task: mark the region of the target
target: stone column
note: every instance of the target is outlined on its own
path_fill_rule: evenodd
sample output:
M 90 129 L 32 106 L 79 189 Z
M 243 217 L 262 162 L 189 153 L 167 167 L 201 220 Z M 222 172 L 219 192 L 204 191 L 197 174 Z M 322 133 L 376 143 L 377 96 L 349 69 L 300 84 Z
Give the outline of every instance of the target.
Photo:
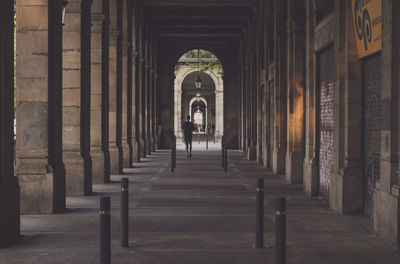
M 304 95 L 305 71 L 304 67 L 305 59 L 305 37 L 304 30 L 305 23 L 304 0 L 289 0 L 288 17 L 287 28 L 288 26 L 288 43 L 287 74 L 288 78 L 287 91 L 287 98 L 288 102 L 287 113 L 287 140 L 286 167 L 285 171 L 286 179 L 289 183 L 294 183 L 299 184 L 303 183 L 304 140 Z
M 97 183 L 110 183 L 110 162 L 109 139 L 109 115 L 109 95 L 110 77 L 109 68 L 110 59 L 109 61 L 110 45 L 110 0 L 102 0 L 102 13 L 104 14 L 104 18 L 102 26 L 102 32 L 101 37 L 102 41 L 101 48 L 101 94 L 102 92 L 101 101 L 101 118 L 102 122 L 101 129 L 101 135 L 102 149 L 104 152 L 104 178 L 97 178 L 95 174 L 94 181 Z
M 143 75 L 144 81 L 143 86 L 144 92 L 143 90 L 144 96 L 143 95 L 144 104 L 143 115 L 144 119 L 143 128 L 143 139 L 145 143 L 144 154 L 144 156 L 150 154 L 149 135 L 149 84 L 150 86 L 149 79 L 150 69 L 149 58 L 148 53 L 149 45 L 148 41 L 145 41 L 144 52 L 145 52 L 144 59 L 145 59 L 144 64 L 144 77 Z
M 154 110 L 153 114 L 154 116 L 153 128 L 154 134 L 154 151 L 155 151 L 160 148 L 160 144 L 159 139 L 160 138 L 158 122 L 159 122 L 158 117 L 159 106 L 158 103 L 158 89 L 157 91 L 158 76 L 157 71 L 155 71 L 154 76 L 154 84 L 153 82 L 154 90 L 153 104 Z M 155 69 L 157 69 L 157 66 L 155 66 Z
M 149 111 L 149 120 L 148 124 L 149 128 L 148 127 L 149 147 L 149 153 L 150 155 L 154 148 L 153 145 L 154 145 L 153 134 L 153 79 L 154 71 L 152 67 L 152 64 L 150 64 L 149 75 L 149 100 L 148 98 L 149 103 L 148 107 Z
M 127 40 L 128 44 L 127 55 L 127 66 L 126 70 L 127 80 L 127 112 L 126 116 L 127 120 L 127 142 L 129 151 L 128 156 L 129 163 L 127 167 L 131 168 L 135 159 L 134 144 L 135 141 L 134 136 L 133 128 L 135 124 L 133 111 L 134 107 L 133 89 L 134 83 L 134 71 L 133 69 L 135 57 L 134 59 L 133 40 L 133 19 L 134 5 L 133 1 L 128 1 L 127 6 L 127 10 L 124 12 L 127 12 Z
M 118 21 L 117 2 L 117 0 L 110 1 L 110 20 L 111 22 L 110 27 L 109 60 L 109 140 L 110 162 L 110 174 L 120 174 L 120 162 L 119 155 L 120 155 L 117 143 L 117 109 L 118 105 L 117 98 L 117 79 L 118 81 L 117 72 L 117 43 L 118 37 L 120 33 L 118 30 Z
M 94 0 L 92 7 L 92 20 L 91 43 L 91 147 L 92 167 L 93 183 L 103 183 L 106 176 L 104 164 L 106 158 L 102 142 L 102 127 L 103 123 L 102 114 L 102 109 L 103 107 L 102 100 L 103 95 L 102 78 L 102 27 L 104 22 L 105 16 L 102 12 L 102 0 Z
M 224 114 L 223 116 L 224 110 L 224 106 L 223 102 L 224 98 L 224 86 L 223 79 L 219 76 L 218 81 L 219 83 L 215 86 L 216 88 L 215 92 L 216 108 L 215 112 L 216 114 L 215 127 L 216 139 L 217 139 L 221 138 L 224 132 L 224 126 L 223 128 L 224 120 Z
M 139 35 L 138 44 L 139 42 L 138 51 L 138 61 L 137 61 L 139 69 L 137 69 L 138 73 L 138 85 L 137 90 L 138 102 L 137 100 L 138 108 L 137 114 L 138 118 L 138 127 L 137 125 L 138 133 L 138 143 L 139 147 L 138 150 L 139 154 L 139 158 L 144 157 L 145 149 L 144 132 L 144 74 L 144 51 L 143 44 L 142 27 L 140 24 L 139 29 Z M 141 23 L 139 18 L 138 23 Z
M 21 189 L 21 213 L 28 214 L 47 214 L 61 211 L 65 209 L 65 172 L 62 160 L 62 35 L 61 15 L 62 0 L 42 1 L 17 0 L 17 15 L 18 19 L 17 30 L 17 115 L 17 172 Z M 11 199 L 11 195 L 7 200 L 7 205 L 17 204 L 17 198 Z M 14 181 L 15 188 L 10 190 L 10 194 L 17 192 L 17 186 Z M 2 13 L 9 10 L 1 8 Z M 7 17 L 2 15 L 2 22 Z M 12 50 L 8 50 L 8 54 L 12 54 Z M 8 182 L 12 187 L 12 180 Z
M 136 162 L 140 162 L 140 150 L 139 129 L 139 118 L 138 114 L 139 108 L 139 74 L 138 70 L 139 66 L 139 58 L 138 53 L 135 49 L 135 47 L 134 46 L 133 58 L 132 75 L 133 75 L 132 98 L 132 124 L 133 156 L 133 161 Z
M 110 35 L 110 48 L 109 61 L 110 65 L 109 72 L 110 77 L 109 78 L 110 83 L 109 86 L 109 138 L 110 162 L 110 174 L 119 174 L 119 151 L 117 145 L 117 73 L 117 63 L 116 59 L 117 55 L 117 39 L 119 32 L 111 28 Z
M 175 130 L 174 132 L 177 137 L 177 138 L 181 139 L 183 135 L 181 130 L 182 128 L 182 100 L 182 79 L 180 74 L 179 77 L 176 78 L 174 82 L 174 109 L 175 107 L 174 116 L 174 126 Z
M 129 42 L 127 40 L 127 29 L 124 28 L 124 33 L 123 35 L 124 39 L 122 47 L 123 52 L 122 53 L 122 71 L 123 73 L 122 82 L 122 135 L 123 167 L 127 168 L 131 167 L 130 162 L 130 148 L 128 140 L 128 127 L 131 127 L 131 122 L 128 118 L 128 59 L 128 54 L 130 46 Z M 126 13 L 126 6 L 124 6 L 124 13 Z M 125 21 L 127 22 L 127 17 L 123 16 Z
M 306 23 L 305 30 L 306 34 L 305 41 L 306 45 L 305 58 L 305 88 L 305 146 L 305 156 L 303 166 L 303 183 L 305 192 L 310 196 L 314 195 L 318 193 L 318 185 L 319 181 L 318 170 L 318 165 L 316 157 L 316 152 L 318 148 L 317 143 L 318 145 L 316 134 L 316 95 L 317 97 L 315 84 L 316 72 L 315 40 L 314 33 L 316 22 L 314 10 L 314 0 L 306 0 Z
M 116 14 L 116 20 L 118 35 L 117 35 L 116 58 L 116 121 L 116 143 L 118 150 L 118 173 L 123 175 L 123 121 L 123 105 L 124 107 L 123 98 L 123 87 L 124 83 L 123 64 L 123 59 L 124 53 L 123 46 L 124 42 L 123 15 L 123 0 L 116 0 L 117 11 Z
M 0 221 L 0 247 L 13 243 L 18 239 L 20 232 L 20 191 L 17 177 L 14 176 L 14 82 L 14 73 L 13 69 L 14 57 L 14 0 L 0 1 L 0 114 L 0 180 L 0 210 L 1 214 Z
M 67 195 L 73 196 L 90 194 L 92 189 L 90 147 L 90 60 L 90 25 L 91 21 L 90 0 L 71 0 L 66 8 L 65 23 L 63 30 L 63 158 L 65 165 L 66 173 Z
M 340 19 L 336 19 L 334 23 L 334 54 L 335 76 L 336 80 L 335 85 L 335 103 L 334 110 L 335 114 L 334 123 L 334 160 L 333 173 L 331 174 L 329 196 L 330 205 L 332 209 L 343 214 L 358 214 L 362 212 L 363 206 L 363 197 L 362 141 L 358 140 L 362 134 L 362 67 L 361 63 L 358 59 L 356 47 L 352 15 L 353 15 L 352 9 L 350 1 L 342 0 L 335 0 L 335 17 Z
M 399 48 L 400 42 L 400 30 L 399 26 L 400 20 L 399 14 L 400 10 L 400 2 L 395 0 L 389 1 L 383 1 L 382 18 L 383 27 L 382 38 L 382 55 L 382 95 L 381 99 L 382 115 L 381 145 L 380 179 L 377 183 L 374 193 L 374 230 L 385 240 L 395 245 L 400 249 L 400 163 L 399 156 L 400 152 L 399 143 L 399 119 L 398 114 L 400 110 L 399 93 L 400 82 L 399 78 L 400 74 Z
M 241 83 L 241 99 L 240 103 L 241 109 L 241 137 L 240 142 L 242 151 L 245 152 L 247 148 L 246 131 L 247 131 L 246 124 L 246 101 L 245 97 L 246 93 L 245 89 L 246 85 L 245 80 L 245 70 L 246 66 L 245 65 L 246 63 L 245 58 L 243 54 L 244 52 L 243 47 L 241 53 L 240 57 L 242 62 L 241 65 L 240 71 Z
M 286 34 L 285 30 L 287 7 L 287 2 L 283 1 L 275 0 L 275 19 L 274 17 L 275 30 L 274 34 L 275 38 L 274 50 L 275 54 L 275 67 L 274 88 L 275 102 L 274 107 L 275 117 L 274 140 L 273 165 L 273 172 L 279 174 L 285 174 L 286 138 L 286 111 L 287 113 L 286 104 L 286 67 L 285 63 L 286 59 L 286 53 L 285 49 L 286 45 Z

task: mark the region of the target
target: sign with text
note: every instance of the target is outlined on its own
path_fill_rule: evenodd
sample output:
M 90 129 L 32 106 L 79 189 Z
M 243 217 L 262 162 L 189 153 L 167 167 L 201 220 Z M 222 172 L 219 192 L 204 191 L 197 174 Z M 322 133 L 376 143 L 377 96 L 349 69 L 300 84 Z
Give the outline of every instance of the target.
M 357 49 L 359 58 L 363 58 L 379 51 L 382 49 L 382 0 L 352 0 L 353 15 L 353 19 L 356 42 Z

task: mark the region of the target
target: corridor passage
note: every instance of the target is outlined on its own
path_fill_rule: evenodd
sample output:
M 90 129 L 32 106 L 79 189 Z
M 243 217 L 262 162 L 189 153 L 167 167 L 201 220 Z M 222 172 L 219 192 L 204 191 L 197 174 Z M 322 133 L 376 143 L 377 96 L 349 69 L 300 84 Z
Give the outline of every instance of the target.
M 170 152 L 165 150 L 157 151 L 131 169 L 125 169 L 125 175 L 113 175 L 111 184 L 94 185 L 94 195 L 67 199 L 67 213 L 35 216 L 22 216 L 21 223 L 23 242 L 6 249 L 0 249 L 0 264 L 27 263 L 43 264 L 50 263 L 69 263 L 78 264 L 99 263 L 99 197 L 104 194 L 112 197 L 112 263 L 163 264 L 225 263 L 232 264 L 249 264 L 274 263 L 274 197 L 284 196 L 288 198 L 287 230 L 288 234 L 288 263 L 327 264 L 333 263 L 348 264 L 362 263 L 367 264 L 371 263 L 400 264 L 400 252 L 384 242 L 371 232 L 371 220 L 365 216 L 342 216 L 329 209 L 328 202 L 320 197 L 308 197 L 302 191 L 300 185 L 288 185 L 278 176 L 274 175 L 254 162 L 242 159 L 242 153 L 238 151 L 229 151 L 229 172 L 224 174 L 220 164 L 220 149 L 211 143 L 208 152 L 203 144 L 194 143 L 193 159 L 186 159 L 182 146 L 178 145 L 176 173 L 170 173 Z M 121 177 L 130 177 L 130 249 L 121 249 L 119 245 L 119 194 Z M 265 249 L 254 249 L 255 211 L 255 182 L 257 177 L 265 177 Z

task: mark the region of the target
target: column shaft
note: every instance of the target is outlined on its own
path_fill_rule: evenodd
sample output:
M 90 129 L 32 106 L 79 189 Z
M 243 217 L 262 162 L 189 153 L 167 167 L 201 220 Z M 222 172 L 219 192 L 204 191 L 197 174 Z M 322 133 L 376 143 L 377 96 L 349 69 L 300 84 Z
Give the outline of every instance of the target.
M 19 0 L 17 4 L 17 17 L 19 18 L 17 26 L 17 114 L 17 143 L 17 173 L 21 188 L 21 212 L 28 214 L 45 214 L 65 210 L 65 171 L 62 158 L 62 35 L 61 14 L 62 0 L 34 2 Z
M 18 239 L 20 232 L 20 212 L 19 207 L 20 191 L 18 181 L 14 174 L 14 133 L 13 129 L 14 125 L 14 73 L 13 69 L 14 55 L 14 0 L 0 1 L 0 114 L 0 151 L 1 155 L 0 162 L 0 210 L 1 214 L 0 221 L 0 247 L 14 242 Z
M 91 149 L 92 167 L 93 183 L 104 183 L 106 176 L 105 164 L 106 160 L 106 155 L 104 149 L 102 128 L 104 121 L 102 116 L 103 102 L 102 71 L 102 53 L 103 49 L 102 34 L 102 28 L 105 18 L 105 16 L 102 11 L 102 5 L 101 0 L 94 0 L 92 8 L 92 24 L 93 24 L 91 32 Z
M 73 0 L 67 5 L 66 10 L 65 26 L 63 28 L 63 158 L 65 165 L 66 173 L 67 195 L 73 196 L 78 195 L 85 195 L 91 193 L 92 188 L 91 171 L 90 144 L 90 62 L 90 26 L 91 22 L 90 1 L 86 0 Z

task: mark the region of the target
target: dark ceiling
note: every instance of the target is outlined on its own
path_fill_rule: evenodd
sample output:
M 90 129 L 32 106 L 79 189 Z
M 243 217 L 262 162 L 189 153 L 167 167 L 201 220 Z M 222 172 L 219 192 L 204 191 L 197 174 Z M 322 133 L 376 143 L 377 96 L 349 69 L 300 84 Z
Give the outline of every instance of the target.
M 205 41 L 240 41 L 246 31 L 252 24 L 254 11 L 260 9 L 260 0 L 158 0 L 142 0 L 143 14 L 146 24 L 148 24 L 153 35 L 158 39 L 168 39 L 191 40 L 195 39 L 200 42 Z

